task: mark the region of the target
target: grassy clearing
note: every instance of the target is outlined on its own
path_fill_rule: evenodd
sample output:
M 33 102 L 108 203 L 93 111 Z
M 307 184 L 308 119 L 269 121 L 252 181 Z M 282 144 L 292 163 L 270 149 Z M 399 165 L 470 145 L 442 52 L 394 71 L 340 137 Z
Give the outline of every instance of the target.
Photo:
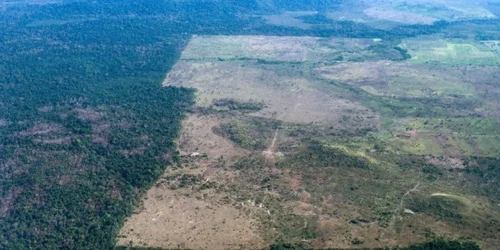
M 490 50 L 487 46 L 476 43 L 471 43 L 468 41 L 460 41 L 438 40 L 427 41 L 418 39 L 413 39 L 409 40 L 405 40 L 401 46 L 407 49 L 412 56 L 409 62 L 416 64 L 423 64 L 434 63 L 446 65 L 500 65 L 500 56 L 496 53 Z
M 263 64 L 253 61 L 199 62 L 182 61 L 176 65 L 164 83 L 169 86 L 192 87 L 198 89 L 196 105 L 208 107 L 220 99 L 233 99 L 243 102 L 257 102 L 262 104 L 263 108 L 251 114 L 255 116 L 279 120 L 287 122 L 306 124 L 311 123 L 328 124 L 336 127 L 354 129 L 375 129 L 378 125 L 378 118 L 377 114 L 354 101 L 347 100 L 341 97 L 342 92 L 335 92 L 321 81 L 312 78 L 309 74 L 310 66 L 299 64 Z
M 320 55 L 322 56 L 333 50 L 326 47 L 320 47 L 319 38 L 309 37 L 284 37 L 262 36 L 194 36 L 189 45 L 184 51 L 182 55 L 182 59 L 189 60 L 230 60 L 253 59 L 258 59 L 272 61 L 298 61 L 318 60 Z M 207 47 L 212 48 L 207 51 Z
M 373 150 L 373 146 L 370 145 L 365 143 L 360 143 L 352 145 L 352 144 L 348 146 L 339 144 L 327 143 L 326 146 L 335 149 L 340 150 L 346 154 L 353 157 L 362 158 L 375 165 L 379 164 L 379 161 L 367 153 L 371 150 Z
M 479 226 L 487 221 L 489 216 L 488 212 L 485 213 L 485 208 L 482 203 L 476 200 L 472 200 L 462 195 L 443 193 L 436 192 L 425 198 L 420 195 L 415 196 L 412 200 L 409 201 L 409 205 L 414 211 L 418 211 L 420 213 L 429 214 L 435 216 L 438 220 L 447 221 L 447 222 L 468 227 L 473 226 Z M 485 232 L 489 234 L 493 232 Z
M 401 148 L 406 151 L 414 154 L 429 155 L 439 155 L 464 156 L 476 155 L 485 156 L 494 156 L 500 154 L 500 148 L 497 146 L 500 142 L 500 136 L 498 136 L 500 127 L 500 120 L 497 118 L 453 118 L 443 119 L 439 118 L 419 119 L 413 118 L 403 120 L 402 123 L 395 125 L 392 130 L 395 137 L 388 140 L 395 148 Z
M 462 203 L 467 206 L 472 206 L 472 202 L 466 198 L 461 196 L 449 194 L 443 193 L 434 193 L 430 195 L 432 196 L 430 197 L 444 197 L 455 200 Z
M 447 131 L 452 132 L 458 135 L 494 135 L 500 133 L 500 119 L 496 118 L 431 118 L 427 119 L 406 119 L 404 123 L 406 130 L 417 130 L 423 132 L 430 132 Z
M 185 50 L 183 51 L 181 59 L 188 61 L 203 61 L 208 62 L 257 60 L 261 63 L 266 64 L 277 64 L 285 62 L 292 63 L 306 62 L 320 64 L 332 64 L 342 61 L 358 61 L 384 59 L 391 60 L 404 60 L 407 56 L 404 51 L 398 48 L 392 42 L 374 38 L 356 39 L 336 37 L 332 38 L 326 38 L 303 36 L 215 36 L 194 36 Z
M 468 105 L 469 100 L 476 98 L 474 90 L 458 69 L 421 65 L 390 61 L 366 62 L 366 60 L 380 60 L 394 46 L 376 39 L 336 39 L 239 37 L 197 37 L 188 47 L 180 60 L 166 79 L 165 85 L 197 88 L 198 94 L 196 116 L 222 118 L 213 123 L 192 125 L 187 133 L 180 137 L 192 146 L 185 153 L 200 152 L 204 157 L 196 158 L 183 166 L 201 179 L 218 185 L 203 192 L 215 192 L 218 196 L 203 196 L 196 193 L 200 186 L 197 182 L 178 189 L 208 202 L 220 202 L 259 222 L 259 231 L 265 242 L 279 242 L 302 243 L 315 248 L 342 247 L 384 247 L 390 239 L 396 244 L 422 241 L 435 234 L 459 236 L 462 229 L 457 224 L 453 213 L 453 201 L 441 201 L 442 197 L 432 197 L 432 193 L 446 193 L 467 197 L 467 192 L 456 186 L 451 172 L 432 163 L 420 154 L 430 153 L 471 155 L 480 148 L 464 135 L 491 136 L 486 133 L 497 125 L 492 121 L 449 121 L 455 126 L 444 126 L 433 117 L 463 115 L 462 106 L 472 109 L 475 105 Z M 294 56 L 283 54 L 284 46 L 297 45 Z M 486 212 L 473 217 L 482 222 Z M 416 209 L 412 215 L 405 213 L 405 209 Z M 200 206 L 201 214 L 212 211 Z M 314 53 L 322 49 L 324 54 L 317 57 Z M 329 58 L 327 62 L 319 62 L 318 58 Z M 272 151 L 274 157 L 269 157 L 266 151 Z M 333 59 L 334 54 L 345 57 Z M 221 140 L 216 145 L 210 140 Z M 224 152 L 240 152 L 232 155 Z M 431 235 L 429 227 L 435 228 Z M 205 54 L 195 54 L 203 50 Z
M 318 73 L 325 78 L 353 85 L 373 95 L 396 97 L 462 97 L 471 98 L 476 96 L 474 88 L 472 84 L 464 80 L 461 72 L 452 68 L 439 68 L 422 65 L 415 65 L 401 62 L 379 61 L 377 62 L 356 62 L 342 63 L 332 66 L 322 67 L 318 69 Z
M 469 1 L 443 1 L 439 0 L 429 1 L 413 1 L 411 2 L 402 0 L 390 1 L 371 0 L 369 1 L 364 1 L 364 4 L 352 4 L 339 9 L 334 10 L 328 13 L 328 17 L 338 21 L 349 20 L 358 23 L 366 24 L 379 29 L 391 29 L 403 25 L 430 25 L 438 21 L 447 21 L 451 22 L 463 20 L 484 19 L 493 19 L 497 17 L 485 8 L 486 2 L 478 3 L 477 1 L 473 4 Z

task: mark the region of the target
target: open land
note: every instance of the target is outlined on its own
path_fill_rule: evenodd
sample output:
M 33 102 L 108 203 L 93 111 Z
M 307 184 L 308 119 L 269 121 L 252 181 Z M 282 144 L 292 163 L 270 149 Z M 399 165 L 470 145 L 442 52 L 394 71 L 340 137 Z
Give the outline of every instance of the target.
M 489 20 L 499 18 L 488 10 L 489 1 L 476 1 L 473 7 L 469 1 L 458 1 L 424 0 L 413 1 L 399 0 L 394 1 L 380 0 L 366 0 L 353 4 L 349 4 L 335 10 L 330 11 L 327 15 L 328 18 L 339 21 L 347 20 L 362 24 L 366 24 L 381 29 L 388 29 L 396 27 L 399 25 L 407 25 L 412 24 L 429 25 L 439 21 L 445 21 L 450 22 L 468 20 Z
M 499 115 L 486 112 L 496 102 L 490 99 L 477 103 L 477 99 L 485 95 L 485 87 L 491 79 L 475 78 L 474 74 L 492 73 L 495 68 L 490 64 L 476 66 L 455 60 L 452 67 L 446 63 L 431 66 L 410 61 L 398 62 L 379 59 L 367 48 L 378 41 L 370 39 L 323 39 L 310 37 L 214 36 L 195 36 L 164 81 L 165 86 L 196 88 L 196 105 L 183 123 L 182 131 L 177 144 L 182 159 L 176 166 L 172 166 L 147 194 L 142 205 L 120 231 L 119 245 L 175 248 L 216 249 L 260 248 L 278 242 L 304 243 L 315 248 L 385 247 L 422 242 L 437 236 L 448 238 L 474 237 L 486 248 L 492 249 L 500 244 L 496 236 L 499 224 L 490 219 L 499 216 L 498 201 L 489 194 L 480 194 L 456 183 L 457 178 L 465 183 L 469 182 L 452 170 L 466 168 L 465 156 L 498 155 Z M 473 105 L 455 108 L 448 118 L 403 116 L 395 110 L 398 106 L 410 114 L 415 107 L 409 101 L 441 97 L 449 102 L 470 101 Z M 484 112 L 480 118 L 460 117 L 475 112 Z M 362 55 L 370 60 L 361 61 L 350 54 Z M 423 102 L 414 105 L 430 105 Z

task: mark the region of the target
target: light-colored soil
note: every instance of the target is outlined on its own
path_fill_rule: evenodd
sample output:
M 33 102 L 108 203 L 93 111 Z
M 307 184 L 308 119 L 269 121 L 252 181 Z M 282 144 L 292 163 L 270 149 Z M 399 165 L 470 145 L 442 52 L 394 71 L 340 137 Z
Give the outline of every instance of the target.
M 427 156 L 426 159 L 431 163 L 435 165 L 440 166 L 447 169 L 464 169 L 465 167 L 464 162 L 463 160 L 459 158 L 447 157 L 443 157 Z
M 279 152 L 280 144 L 297 140 L 288 137 L 280 129 L 276 130 L 263 157 L 267 157 L 264 166 L 255 166 L 257 170 L 248 169 L 237 170 L 231 167 L 234 163 L 250 155 L 262 156 L 262 152 L 252 152 L 239 147 L 229 140 L 214 133 L 214 128 L 220 125 L 245 116 L 255 116 L 275 119 L 300 126 L 318 126 L 335 127 L 348 130 L 357 127 L 379 127 L 379 116 L 362 105 L 339 97 L 325 90 L 322 82 L 306 76 L 299 76 L 297 71 L 306 70 L 300 68 L 283 71 L 283 65 L 260 65 L 256 62 L 246 61 L 218 61 L 203 57 L 191 58 L 190 46 L 196 46 L 204 38 L 199 38 L 187 48 L 181 59 L 174 67 L 164 82 L 165 86 L 191 87 L 197 90 L 196 105 L 207 107 L 216 99 L 229 98 L 244 101 L 256 101 L 264 103 L 265 108 L 260 111 L 246 114 L 232 115 L 192 113 L 183 122 L 177 146 L 183 159 L 178 169 L 170 168 L 162 179 L 147 193 L 142 210 L 129 219 L 121 231 L 120 245 L 179 247 L 202 249 L 228 249 L 264 247 L 274 242 L 282 233 L 275 228 L 274 222 L 287 228 L 286 216 L 292 215 L 307 228 L 307 220 L 319 216 L 317 228 L 323 234 L 318 238 L 307 242 L 313 247 L 352 247 L 352 241 L 360 237 L 370 246 L 384 246 L 374 240 L 378 233 L 375 226 L 346 224 L 348 220 L 358 215 L 355 208 L 345 204 L 341 194 L 334 194 L 334 198 L 327 198 L 322 206 L 312 201 L 319 199 L 320 194 L 308 192 L 299 172 L 292 173 L 285 170 L 273 168 L 274 162 L 288 156 Z M 268 38 L 249 37 L 250 50 L 279 51 L 278 47 L 293 44 L 314 40 L 307 39 L 276 38 L 274 42 Z M 183 175 L 199 176 L 200 182 L 179 188 L 168 181 L 174 177 Z M 262 189 L 262 177 L 275 176 L 270 183 L 272 189 Z M 215 188 L 199 190 L 203 183 L 214 183 Z M 275 59 L 287 61 L 290 57 L 279 54 Z M 224 42 L 243 38 L 217 38 Z M 328 178 L 320 170 L 317 178 Z M 327 230 L 342 230 L 342 233 L 334 234 Z M 307 47 L 316 45 L 307 43 L 300 45 Z M 229 234 L 233 240 L 225 240 Z M 329 211 L 336 211 L 333 216 Z
M 483 41 L 482 43 L 492 50 L 493 51 L 497 52 L 495 53 L 500 53 L 500 41 L 498 40 L 491 40 L 487 41 Z
M 157 247 L 197 249 L 231 249 L 263 247 L 263 240 L 256 232 L 258 228 L 258 222 L 243 213 L 229 204 L 218 204 L 221 199 L 220 195 L 208 195 L 206 199 L 201 196 L 193 197 L 191 192 L 186 192 L 186 196 L 181 191 L 155 187 L 148 191 L 147 198 L 144 202 L 144 208 L 140 213 L 130 218 L 122 229 L 121 234 L 127 237 L 119 239 L 118 245 L 143 245 Z
M 477 19 L 488 19 L 495 18 L 497 17 L 485 8 L 488 4 L 488 0 L 480 0 L 472 2 L 467 0 L 456 0 L 452 1 L 446 0 L 415 0 L 411 1 L 403 0 L 365 0 L 364 3 L 375 8 L 383 6 L 385 11 L 396 11 L 400 9 L 405 10 L 409 16 L 416 14 L 423 15 L 441 20 L 451 21 Z M 385 19 L 383 15 L 377 15 L 376 18 Z M 386 13 L 386 15 L 392 16 L 392 13 Z M 416 20 L 421 19 L 417 16 L 415 16 Z M 404 20 L 408 20 L 405 17 Z
M 270 145 L 269 146 L 263 153 L 267 160 L 271 160 L 271 161 L 275 159 L 275 157 L 278 157 L 282 155 L 282 153 L 276 151 L 278 137 L 279 135 L 279 129 L 276 129 L 274 136 Z
M 187 60 L 193 60 L 234 59 L 248 58 L 278 61 L 297 61 L 318 60 L 318 56 L 333 50 L 326 47 L 320 46 L 320 39 L 315 37 L 289 37 L 267 36 L 194 36 L 186 49 L 182 52 L 182 59 Z
M 228 198 L 230 194 L 224 191 L 224 186 L 237 181 L 238 173 L 233 171 L 227 171 L 226 167 L 234 163 L 238 158 L 248 154 L 246 150 L 235 147 L 232 142 L 213 133 L 212 128 L 227 120 L 216 116 L 192 114 L 183 121 L 183 127 L 178 143 L 181 154 L 184 159 L 185 166 L 179 169 L 170 169 L 147 194 L 143 201 L 143 206 L 141 210 L 130 218 L 121 230 L 118 244 L 139 246 L 144 245 L 156 247 L 199 249 L 232 249 L 260 247 L 264 247 L 264 241 L 258 232 L 259 222 L 240 209 L 235 207 Z M 169 178 L 178 175 L 195 175 L 200 177 L 200 183 L 182 188 L 172 188 L 165 184 Z M 210 182 L 219 188 L 199 190 L 199 186 Z M 194 153 L 200 153 L 196 156 L 190 156 Z
M 428 226 L 434 228 L 439 235 L 456 230 L 417 211 L 413 214 L 405 213 L 407 203 L 424 185 L 417 185 L 416 177 L 371 156 L 372 145 L 366 145 L 352 150 L 341 145 L 335 147 L 350 155 L 366 158 L 378 169 L 347 169 L 337 166 L 312 167 L 308 165 L 284 167 L 278 164 L 299 151 L 306 137 L 312 136 L 328 145 L 329 133 L 341 129 L 351 131 L 355 128 L 380 128 L 379 115 L 360 104 L 332 91 L 321 77 L 354 85 L 361 88 L 369 86 L 375 95 L 396 95 L 409 91 L 395 83 L 423 76 L 426 80 L 440 80 L 442 88 L 451 83 L 453 90 L 461 91 L 468 86 L 461 78 L 426 67 L 393 62 L 338 63 L 334 66 L 323 66 L 309 57 L 310 46 L 318 46 L 318 40 L 312 38 L 220 36 L 216 37 L 195 37 L 164 81 L 165 86 L 188 87 L 197 89 L 196 106 L 184 120 L 177 144 L 181 159 L 177 166 L 171 166 L 144 198 L 142 207 L 124 224 L 117 244 L 122 245 L 202 249 L 252 249 L 263 248 L 281 239 L 292 242 L 302 242 L 314 248 L 369 248 L 401 245 L 428 240 L 425 235 Z M 221 135 L 219 128 L 223 124 L 275 119 L 282 123 L 280 127 L 266 128 L 264 139 L 268 145 L 257 150 L 244 149 Z M 264 103 L 264 109 L 254 112 L 244 112 L 209 108 L 214 100 L 223 98 Z M 97 138 L 105 136 L 106 126 L 93 128 Z M 422 133 L 415 130 L 404 140 L 418 140 Z M 279 63 L 262 63 L 253 59 L 273 59 Z M 306 239 L 308 233 L 316 233 L 315 237 Z M 409 92 L 419 98 L 422 93 Z M 407 177 L 409 181 L 400 181 L 401 176 Z M 398 71 L 409 71 L 408 77 Z M 251 60 L 238 57 L 255 56 Z M 400 135 L 408 132 L 401 127 Z M 291 51 L 285 47 L 293 45 Z M 460 164 L 452 160 L 450 164 Z
M 287 122 L 307 124 L 312 123 L 337 126 L 345 126 L 340 124 L 343 117 L 362 116 L 365 122 L 356 124 L 369 127 L 378 125 L 378 116 L 367 108 L 348 100 L 339 98 L 334 95 L 323 90 L 322 84 L 304 77 L 296 77 L 283 75 L 273 70 L 261 67 L 255 63 L 247 63 L 243 65 L 233 62 L 196 62 L 180 61 L 173 69 L 164 83 L 165 86 L 191 87 L 197 89 L 197 105 L 209 106 L 213 100 L 223 98 L 233 98 L 245 101 L 256 100 L 264 103 L 266 107 L 262 110 L 251 115 L 276 119 Z
M 249 153 L 247 150 L 241 148 L 235 147 L 234 143 L 225 138 L 215 134 L 212 129 L 220 125 L 220 124 L 231 120 L 231 118 L 222 118 L 216 115 L 208 115 L 194 114 L 189 116 L 183 121 L 181 133 L 178 141 L 178 145 L 182 156 L 183 155 L 190 155 L 193 153 L 207 154 L 208 159 L 218 159 L 222 156 L 228 164 L 234 163 L 235 159 L 243 156 Z

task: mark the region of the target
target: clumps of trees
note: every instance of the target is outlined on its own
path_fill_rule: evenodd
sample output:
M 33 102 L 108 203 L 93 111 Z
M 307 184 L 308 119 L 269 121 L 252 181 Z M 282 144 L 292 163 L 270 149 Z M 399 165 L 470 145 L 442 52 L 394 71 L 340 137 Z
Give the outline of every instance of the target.
M 397 247 L 390 248 L 388 247 L 371 249 L 374 250 L 481 250 L 481 247 L 476 243 L 468 241 L 464 242 L 453 240 L 436 239 L 430 242 L 417 244 L 407 247 Z M 315 248 L 308 247 L 303 243 L 298 244 L 277 244 L 273 245 L 265 249 L 274 250 L 312 250 Z M 368 248 L 358 248 L 365 250 L 371 250 Z M 335 249 L 331 248 L 328 250 L 342 250 L 340 249 Z
M 224 98 L 220 99 L 215 99 L 212 103 L 215 107 L 222 108 L 226 108 L 230 110 L 247 111 L 253 112 L 258 111 L 264 108 L 265 106 L 263 102 L 259 102 L 251 100 L 249 101 L 243 101 L 237 100 L 233 98 Z

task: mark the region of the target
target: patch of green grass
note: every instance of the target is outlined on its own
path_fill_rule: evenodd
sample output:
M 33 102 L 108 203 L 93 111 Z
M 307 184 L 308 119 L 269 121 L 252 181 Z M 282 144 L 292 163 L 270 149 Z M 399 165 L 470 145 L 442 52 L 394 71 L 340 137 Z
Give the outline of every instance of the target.
M 431 46 L 426 42 L 413 41 L 405 44 L 411 56 L 410 63 L 418 64 L 437 63 L 447 65 L 500 65 L 500 56 L 487 48 L 484 45 L 465 42 L 458 42 L 444 41 L 436 42 Z
M 436 132 L 451 132 L 457 135 L 491 135 L 500 133 L 500 118 L 475 118 L 469 117 L 467 118 L 414 118 L 403 121 L 404 125 L 403 125 L 406 130 L 417 130 L 420 132 L 425 132 L 429 133 Z
M 402 68 L 403 74 L 395 75 L 388 77 L 388 86 L 387 95 L 403 96 L 410 97 L 457 97 L 468 98 L 475 97 L 475 91 L 472 85 L 456 79 L 447 79 L 446 75 L 431 75 L 426 72 L 416 71 L 406 71 Z
M 355 157 L 359 157 L 364 159 L 368 161 L 369 163 L 374 164 L 378 164 L 379 162 L 378 160 L 367 153 L 367 152 L 373 148 L 371 145 L 364 143 L 359 143 L 347 145 L 332 143 L 326 143 L 325 146 L 336 150 L 340 150 L 344 153 L 350 156 Z
M 427 197 L 425 197 L 420 195 L 416 196 L 409 200 L 409 206 L 411 210 L 417 213 L 425 213 L 435 217 L 440 220 L 459 225 L 470 226 L 477 226 L 482 224 L 485 219 L 485 213 L 480 211 L 481 208 L 465 197 L 460 195 L 443 193 L 434 193 Z
M 473 155 L 492 156 L 500 154 L 500 148 L 497 146 L 500 142 L 500 119 L 496 118 L 413 118 L 402 120 L 402 124 L 394 124 L 391 129 L 396 137 L 386 138 L 387 142 L 395 148 L 401 148 L 409 153 L 425 155 L 444 155 L 448 154 L 457 155 L 464 155 L 468 156 Z M 412 133 L 412 135 L 407 134 Z
M 335 147 L 335 145 L 324 145 L 323 143 L 316 141 L 309 141 L 302 144 L 297 153 L 287 158 L 287 160 L 281 163 L 281 167 L 302 167 L 306 166 L 311 167 L 329 167 L 352 168 L 370 168 L 371 163 L 369 159 L 374 160 L 369 158 L 360 157 L 353 152 L 346 151 L 347 148 L 339 146 Z
M 396 140 L 392 141 L 395 148 L 399 148 L 409 153 L 419 155 L 443 155 L 445 150 L 441 147 L 432 140 L 432 138 L 424 137 L 419 137 L 417 138 L 411 138 L 406 139 L 398 138 Z

